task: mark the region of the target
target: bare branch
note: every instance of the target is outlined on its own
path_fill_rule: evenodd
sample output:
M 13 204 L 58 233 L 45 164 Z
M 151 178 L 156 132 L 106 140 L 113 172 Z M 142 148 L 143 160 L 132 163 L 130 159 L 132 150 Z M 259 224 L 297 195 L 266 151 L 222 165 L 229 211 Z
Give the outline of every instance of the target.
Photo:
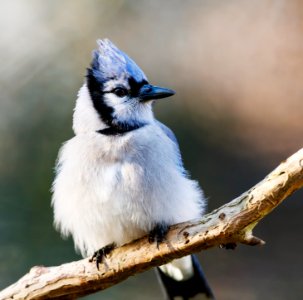
M 105 289 L 135 274 L 163 264 L 191 253 L 217 246 L 233 247 L 237 242 L 249 245 L 260 245 L 265 244 L 262 240 L 252 235 L 252 231 L 259 221 L 281 203 L 284 199 L 303 186 L 303 148 L 282 163 L 262 181 L 237 198 L 206 215 L 202 219 L 175 225 L 170 228 L 166 242 L 161 244 L 158 250 L 155 244 L 149 244 L 147 237 L 139 239 L 112 251 L 98 271 L 94 263 L 91 263 L 86 259 L 53 267 L 36 266 L 16 283 L 0 292 L 0 299 L 71 299 Z

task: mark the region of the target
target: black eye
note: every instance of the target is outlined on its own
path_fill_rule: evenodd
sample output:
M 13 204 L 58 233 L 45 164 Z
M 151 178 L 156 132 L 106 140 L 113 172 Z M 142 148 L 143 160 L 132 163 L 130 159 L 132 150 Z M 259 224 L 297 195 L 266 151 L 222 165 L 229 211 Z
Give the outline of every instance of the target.
M 123 97 L 128 95 L 128 90 L 124 88 L 120 87 L 116 88 L 112 91 L 112 92 L 119 97 Z

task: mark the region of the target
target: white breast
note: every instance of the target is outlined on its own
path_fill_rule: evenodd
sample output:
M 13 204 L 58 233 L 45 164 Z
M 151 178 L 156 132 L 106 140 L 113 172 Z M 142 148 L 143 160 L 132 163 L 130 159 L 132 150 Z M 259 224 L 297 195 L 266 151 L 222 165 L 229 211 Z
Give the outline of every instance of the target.
M 79 134 L 64 144 L 59 155 L 59 165 L 56 178 L 54 182 L 52 203 L 54 207 L 55 223 L 64 235 L 72 234 L 76 247 L 84 255 L 90 255 L 95 251 L 109 243 L 115 242 L 119 245 L 141 236 L 149 231 L 158 223 L 172 224 L 199 217 L 203 210 L 203 195 L 196 182 L 188 179 L 182 174 L 177 166 L 178 158 L 173 143 L 155 123 L 121 136 L 108 137 L 97 133 Z

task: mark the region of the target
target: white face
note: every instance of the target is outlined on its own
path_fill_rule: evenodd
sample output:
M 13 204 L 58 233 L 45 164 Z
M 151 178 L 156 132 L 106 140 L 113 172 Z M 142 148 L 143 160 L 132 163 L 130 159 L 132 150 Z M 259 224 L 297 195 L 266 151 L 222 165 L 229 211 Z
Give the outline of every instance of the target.
M 104 84 L 103 91 L 104 95 L 103 96 L 106 104 L 114 109 L 114 114 L 113 114 L 115 121 L 133 123 L 140 122 L 144 123 L 149 121 L 153 118 L 152 111 L 152 101 L 146 101 L 142 102 L 138 97 L 137 93 L 132 88 L 126 78 L 122 78 L 120 79 L 114 79 L 109 81 Z

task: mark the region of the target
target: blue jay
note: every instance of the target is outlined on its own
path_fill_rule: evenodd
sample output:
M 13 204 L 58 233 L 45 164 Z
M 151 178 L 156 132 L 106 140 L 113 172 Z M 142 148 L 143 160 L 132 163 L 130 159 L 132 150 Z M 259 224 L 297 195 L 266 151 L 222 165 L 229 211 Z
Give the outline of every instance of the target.
M 98 41 L 98 49 L 93 52 L 93 59 L 84 84 L 79 92 L 73 117 L 73 129 L 76 136 L 64 143 L 59 153 L 56 170 L 56 175 L 52 189 L 52 204 L 54 211 L 54 224 L 64 237 L 72 235 L 76 248 L 84 257 L 93 256 L 98 263 L 102 262 L 102 257 L 114 247 L 124 244 L 149 233 L 150 240 L 159 243 L 163 240 L 170 225 L 199 217 L 203 214 L 206 201 L 197 182 L 190 179 L 183 166 L 176 137 L 170 129 L 155 119 L 152 110 L 154 100 L 172 96 L 173 90 L 152 85 L 137 64 L 111 42 L 107 39 Z M 181 295 L 185 300 L 200 293 L 210 300 L 213 296 L 197 260 L 194 256 L 187 256 L 173 261 L 158 268 L 158 276 L 162 281 L 168 300 Z

